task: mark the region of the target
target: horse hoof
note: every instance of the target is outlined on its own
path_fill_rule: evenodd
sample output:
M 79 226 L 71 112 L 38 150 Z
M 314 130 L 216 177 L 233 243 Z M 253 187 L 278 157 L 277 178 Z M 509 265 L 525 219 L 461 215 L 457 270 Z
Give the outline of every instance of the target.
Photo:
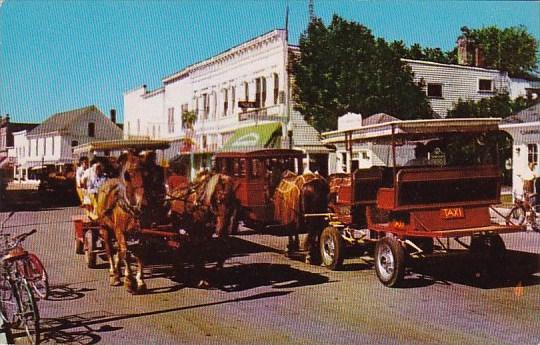
M 200 280 L 198 284 L 197 285 L 198 288 L 202 289 L 206 289 L 210 288 L 210 285 L 208 281 L 204 280 Z
M 110 282 L 110 286 L 119 286 L 121 285 L 121 281 L 120 281 L 119 277 L 115 276 L 111 276 L 110 279 L 109 284 Z
M 134 281 L 126 278 L 124 282 L 124 286 L 127 290 L 128 292 L 132 294 L 136 293 L 135 285 Z
M 145 283 L 142 284 L 137 287 L 137 293 L 140 294 L 145 293 L 147 291 L 147 287 Z

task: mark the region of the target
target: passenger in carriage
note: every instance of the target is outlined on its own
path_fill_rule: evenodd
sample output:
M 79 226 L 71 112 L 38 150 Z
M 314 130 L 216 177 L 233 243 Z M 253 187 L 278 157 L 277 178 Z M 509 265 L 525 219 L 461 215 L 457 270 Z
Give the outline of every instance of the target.
M 97 220 L 97 215 L 96 211 L 97 205 L 98 192 L 100 188 L 105 182 L 108 179 L 105 175 L 103 166 L 101 162 L 96 161 L 89 170 L 91 170 L 86 180 L 87 190 L 87 196 L 89 200 L 91 208 L 88 213 L 89 218 L 93 220 Z
M 422 143 L 417 143 L 415 148 L 414 150 L 415 158 L 408 161 L 404 166 L 424 166 L 432 164 L 428 158 L 428 150 L 426 146 Z
M 75 176 L 76 184 L 76 190 L 80 200 L 81 204 L 83 203 L 84 193 L 85 188 L 86 190 L 86 186 L 82 184 L 82 180 L 84 173 L 89 167 L 89 162 L 88 157 L 84 156 L 80 157 L 78 166 L 76 172 Z

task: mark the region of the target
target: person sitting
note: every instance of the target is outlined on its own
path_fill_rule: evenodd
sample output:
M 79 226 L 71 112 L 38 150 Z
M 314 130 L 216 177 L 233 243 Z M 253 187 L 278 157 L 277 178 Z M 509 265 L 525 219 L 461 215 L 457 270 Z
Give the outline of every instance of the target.
M 82 184 L 82 178 L 84 174 L 84 172 L 88 169 L 89 165 L 89 162 L 88 157 L 84 156 L 79 159 L 79 164 L 75 173 L 76 187 L 77 194 L 79 197 L 81 204 L 83 203 L 84 191 L 86 188 L 86 186 Z
M 86 183 L 87 185 L 87 195 L 90 201 L 91 209 L 88 213 L 89 218 L 93 220 L 97 220 L 96 208 L 97 206 L 97 198 L 100 187 L 104 184 L 107 178 L 105 176 L 102 164 L 98 162 L 93 164 L 92 169 L 93 171 L 90 173 Z
M 428 151 L 425 145 L 421 143 L 417 143 L 415 148 L 414 150 L 415 158 L 408 161 L 404 166 L 421 166 L 430 165 L 430 162 L 428 158 Z

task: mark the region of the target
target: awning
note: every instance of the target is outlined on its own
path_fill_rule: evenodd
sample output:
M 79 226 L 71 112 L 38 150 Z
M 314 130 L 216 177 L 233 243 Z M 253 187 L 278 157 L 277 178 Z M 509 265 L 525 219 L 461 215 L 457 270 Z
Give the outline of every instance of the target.
M 225 152 L 230 151 L 240 151 L 251 150 L 259 148 L 280 148 L 281 125 L 282 126 L 280 122 L 274 122 L 272 123 L 268 123 L 245 127 L 236 130 L 229 140 L 224 144 L 221 150 Z

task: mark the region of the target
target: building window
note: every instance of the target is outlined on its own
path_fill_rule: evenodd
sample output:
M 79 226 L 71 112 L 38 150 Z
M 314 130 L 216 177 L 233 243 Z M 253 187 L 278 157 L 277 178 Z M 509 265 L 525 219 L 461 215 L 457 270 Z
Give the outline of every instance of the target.
M 43 138 L 43 155 L 46 155 L 47 153 L 47 138 Z
M 141 128 L 140 123 L 140 119 L 137 119 L 137 135 L 140 135 Z
M 227 116 L 228 108 L 229 105 L 228 100 L 229 95 L 228 94 L 228 89 L 223 89 L 223 101 L 224 99 L 223 106 L 223 116 Z
M 95 123 L 91 122 L 89 123 L 88 124 L 88 136 L 91 137 L 95 137 Z
M 279 77 L 277 73 L 274 73 L 273 76 L 274 85 L 273 92 L 274 105 L 277 105 L 279 101 Z
M 262 84 L 262 94 L 261 99 L 263 108 L 266 104 L 267 92 L 267 83 L 266 78 L 263 77 L 261 80 Z
M 55 153 L 55 140 L 53 136 L 51 146 L 51 154 L 54 155 Z
M 256 78 L 255 83 L 256 81 L 255 99 L 256 107 L 259 108 L 262 106 L 261 102 L 262 88 L 261 86 L 262 82 L 261 78 Z
M 203 99 L 203 117 L 204 119 L 208 119 L 209 111 L 209 95 L 205 93 L 205 94 L 202 95 Z
M 427 96 L 429 97 L 438 98 L 442 98 L 442 84 L 436 83 L 428 83 L 427 86 Z
M 236 102 L 235 95 L 235 87 L 233 87 L 235 86 L 231 87 L 231 92 L 232 106 L 231 113 L 233 113 L 234 115 L 235 105 L 235 100 Z
M 127 133 L 129 137 L 131 131 L 130 130 L 130 123 L 131 122 L 127 121 Z
M 174 122 L 174 107 L 172 107 L 168 109 L 168 133 L 174 133 L 175 129 Z
M 36 156 L 39 156 L 38 145 L 38 140 L 36 137 L 35 144 L 35 150 Z
M 32 141 L 28 140 L 28 157 L 31 157 L 31 142 Z
M 244 94 L 244 99 L 245 101 L 249 101 L 249 86 L 247 82 L 244 82 L 243 84 L 244 88 L 245 96 Z
M 152 138 L 155 138 L 156 136 L 156 129 L 154 124 L 152 127 Z
M 493 92 L 493 80 L 487 79 L 479 79 L 478 86 L 478 90 L 481 92 Z
M 205 149 L 207 148 L 207 137 L 208 136 L 204 135 L 202 137 L 202 148 Z
M 536 144 L 528 144 L 528 162 L 531 163 L 538 163 L 538 145 Z

